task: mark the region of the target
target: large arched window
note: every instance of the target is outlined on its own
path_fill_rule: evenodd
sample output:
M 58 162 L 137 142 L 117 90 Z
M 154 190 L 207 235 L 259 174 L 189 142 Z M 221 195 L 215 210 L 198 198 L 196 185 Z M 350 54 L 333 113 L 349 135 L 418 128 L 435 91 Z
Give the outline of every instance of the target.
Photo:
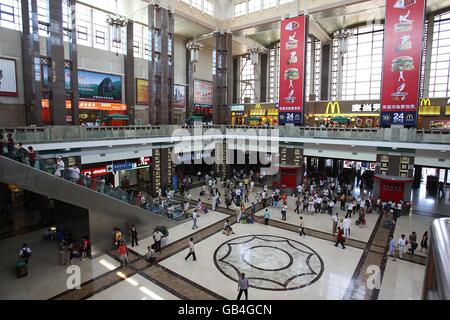
M 435 16 L 434 20 L 432 36 L 432 43 L 428 93 L 428 97 L 432 97 L 436 98 L 441 97 L 450 97 L 450 11 L 442 14 Z
M 382 55 L 383 45 L 383 39 L 384 25 L 368 25 L 360 27 L 354 29 L 354 36 L 348 39 L 348 44 L 347 49 L 343 52 L 342 48 L 339 47 L 338 40 L 334 38 L 333 52 L 331 98 L 334 100 L 351 100 L 380 99 L 381 93 Z M 335 52 L 339 50 L 342 53 Z M 342 62 L 342 66 L 338 65 Z M 341 83 L 339 87 L 339 79 Z M 340 55 L 342 60 L 339 59 Z

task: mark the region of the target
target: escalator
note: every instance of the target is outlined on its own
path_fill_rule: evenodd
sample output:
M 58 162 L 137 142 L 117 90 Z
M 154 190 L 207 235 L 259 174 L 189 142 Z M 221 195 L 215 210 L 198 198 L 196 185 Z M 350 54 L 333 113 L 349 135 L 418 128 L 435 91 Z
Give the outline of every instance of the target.
M 112 241 L 112 231 L 115 226 L 125 230 L 131 225 L 136 225 L 139 231 L 140 238 L 149 237 L 153 232 L 154 227 L 163 225 L 169 228 L 177 223 L 165 217 L 154 214 L 135 205 L 135 200 L 122 190 L 104 185 L 94 185 L 88 182 L 88 178 L 80 175 L 76 182 L 70 179 L 72 174 L 67 170 L 62 170 L 62 177 L 55 176 L 54 165 L 50 165 L 44 162 L 39 163 L 34 167 L 0 156 L 0 182 L 10 185 L 65 203 L 84 209 L 88 213 L 89 233 L 91 239 L 93 255 L 98 255 L 110 249 Z M 83 180 L 85 183 L 76 183 Z

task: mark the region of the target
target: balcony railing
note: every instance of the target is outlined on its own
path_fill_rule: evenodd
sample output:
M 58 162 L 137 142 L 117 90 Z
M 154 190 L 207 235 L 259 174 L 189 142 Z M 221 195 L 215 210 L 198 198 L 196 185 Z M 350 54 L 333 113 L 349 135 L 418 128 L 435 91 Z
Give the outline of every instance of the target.
M 285 126 L 281 127 L 251 126 L 208 125 L 202 125 L 201 129 L 217 129 L 224 133 L 228 130 L 242 129 L 246 131 L 250 129 L 259 130 L 271 130 L 278 129 L 279 137 L 290 138 L 308 138 L 344 140 L 364 140 L 388 142 L 422 143 L 441 144 L 450 144 L 450 130 L 402 128 L 330 128 Z M 184 129 L 193 134 L 195 126 L 161 125 L 159 126 L 125 126 L 95 127 L 91 128 L 82 126 L 63 126 L 29 127 L 0 128 L 0 132 L 5 138 L 6 134 L 11 132 L 16 142 L 21 142 L 25 144 L 102 140 L 132 139 L 158 137 L 171 137 L 173 132 L 177 129 Z

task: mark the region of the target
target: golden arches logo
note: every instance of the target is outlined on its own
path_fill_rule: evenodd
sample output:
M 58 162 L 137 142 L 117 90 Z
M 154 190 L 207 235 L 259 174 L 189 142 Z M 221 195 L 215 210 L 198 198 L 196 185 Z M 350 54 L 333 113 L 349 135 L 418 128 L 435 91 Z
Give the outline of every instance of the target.
M 413 120 L 414 119 L 413 114 L 407 114 L 406 119 L 407 120 Z
M 327 103 L 326 112 L 324 113 L 329 114 L 333 114 L 335 113 L 340 114 L 340 105 L 338 101 L 330 101 Z M 330 110 L 331 108 L 331 112 L 329 112 Z
M 422 98 L 420 101 L 420 106 L 431 106 L 431 102 L 429 98 Z

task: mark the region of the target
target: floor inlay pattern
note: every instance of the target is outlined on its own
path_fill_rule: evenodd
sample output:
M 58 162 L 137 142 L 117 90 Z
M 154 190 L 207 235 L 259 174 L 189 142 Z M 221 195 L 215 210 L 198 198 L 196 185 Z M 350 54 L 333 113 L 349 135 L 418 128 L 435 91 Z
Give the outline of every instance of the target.
M 262 235 L 249 235 L 235 238 L 224 243 L 215 250 L 214 257 L 214 261 L 217 268 L 226 276 L 230 279 L 236 282 L 239 280 L 239 273 L 245 273 L 251 283 L 250 287 L 266 290 L 292 290 L 305 287 L 313 283 L 319 279 L 323 273 L 324 269 L 324 264 L 321 257 L 312 249 L 298 241 L 282 237 Z

